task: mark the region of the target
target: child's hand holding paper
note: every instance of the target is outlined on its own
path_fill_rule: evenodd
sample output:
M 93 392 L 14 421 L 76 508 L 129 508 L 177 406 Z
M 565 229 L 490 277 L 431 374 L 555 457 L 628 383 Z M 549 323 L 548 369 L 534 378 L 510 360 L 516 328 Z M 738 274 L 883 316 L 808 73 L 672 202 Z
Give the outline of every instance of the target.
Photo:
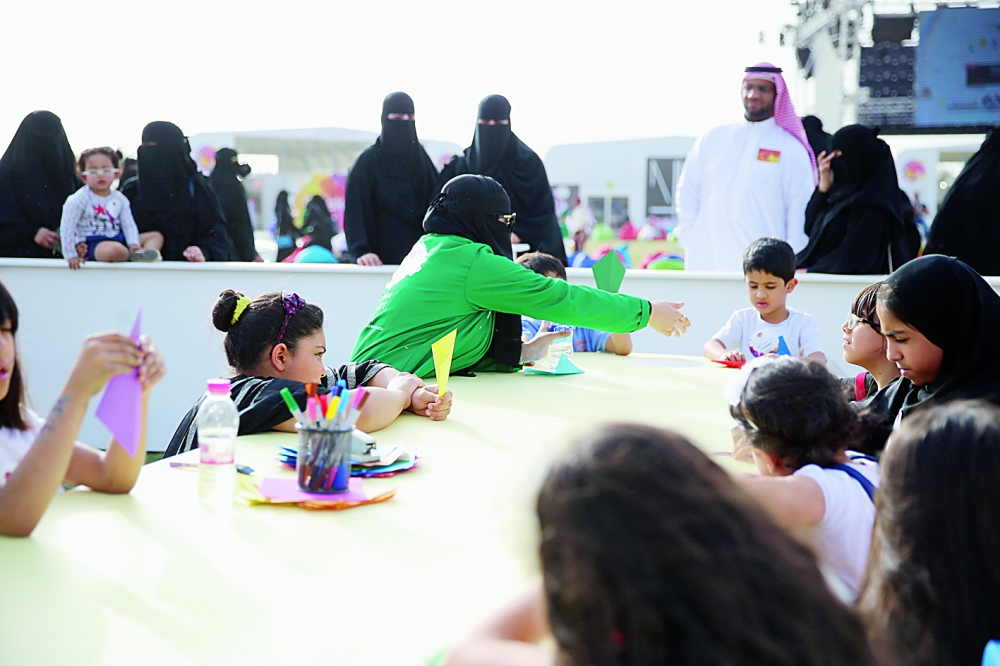
M 450 412 L 453 396 L 451 391 L 446 391 L 444 396 L 438 396 L 438 385 L 427 385 L 414 392 L 411 401 L 411 410 L 416 414 L 426 416 L 433 420 L 445 420 Z

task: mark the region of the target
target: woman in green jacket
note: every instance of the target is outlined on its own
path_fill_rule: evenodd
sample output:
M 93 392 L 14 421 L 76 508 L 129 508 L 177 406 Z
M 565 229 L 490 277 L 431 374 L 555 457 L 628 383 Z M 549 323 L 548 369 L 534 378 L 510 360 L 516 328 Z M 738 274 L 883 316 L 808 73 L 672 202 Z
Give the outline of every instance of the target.
M 458 329 L 452 364 L 454 371 L 518 371 L 522 365 L 543 358 L 551 341 L 568 333 L 545 333 L 528 343 L 521 343 L 521 316 L 625 334 L 650 326 L 664 335 L 681 335 L 691 323 L 679 310 L 684 304 L 646 300 L 622 294 L 614 294 L 539 275 L 513 263 L 510 237 L 513 227 L 509 198 L 501 185 L 490 177 L 467 174 L 451 179 L 432 202 L 423 223 L 425 232 L 391 278 L 368 325 L 361 331 L 351 361 L 378 360 L 422 377 L 434 374 L 431 344 L 451 331 Z

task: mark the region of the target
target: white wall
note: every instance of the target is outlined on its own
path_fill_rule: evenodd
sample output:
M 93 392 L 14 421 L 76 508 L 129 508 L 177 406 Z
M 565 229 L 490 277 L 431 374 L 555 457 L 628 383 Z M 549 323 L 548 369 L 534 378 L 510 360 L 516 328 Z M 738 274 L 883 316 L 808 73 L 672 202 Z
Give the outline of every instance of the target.
M 554 147 L 545 155 L 544 163 L 549 181 L 552 185 L 580 186 L 580 198 L 586 203 L 587 197 L 628 197 L 629 218 L 635 223 L 645 222 L 647 180 L 647 159 L 664 158 L 685 159 L 696 139 L 689 137 L 665 137 L 660 138 L 594 143 L 563 145 Z
M 329 366 L 343 363 L 350 357 L 358 331 L 367 323 L 393 267 L 363 268 L 351 265 L 219 264 L 180 264 L 122 265 L 89 263 L 79 272 L 70 272 L 61 261 L 0 259 L 0 280 L 14 296 L 20 311 L 19 349 L 34 407 L 44 416 L 54 403 L 87 333 L 111 330 L 128 331 L 139 307 L 143 308 L 143 330 L 158 344 L 166 358 L 170 372 L 155 391 L 149 425 L 149 449 L 163 450 L 180 419 L 203 391 L 205 379 L 228 373 L 221 346 L 222 336 L 210 323 L 211 308 L 220 290 L 231 287 L 253 296 L 271 290 L 295 291 L 325 310 Z M 734 309 L 749 306 L 740 276 L 663 271 L 629 271 L 621 291 L 649 299 L 683 300 L 694 327 L 683 338 L 665 338 L 647 329 L 634 335 L 636 351 L 700 355 L 702 344 L 718 330 Z M 825 351 L 839 374 L 852 372 L 841 359 L 839 327 L 855 294 L 872 280 L 866 277 L 805 275 L 788 303 L 819 318 Z M 103 446 L 108 438 L 105 429 L 91 416 L 98 400 L 93 401 L 79 439 Z M 590 270 L 569 269 L 570 282 L 594 285 Z M 1000 277 L 990 281 L 1000 286 Z

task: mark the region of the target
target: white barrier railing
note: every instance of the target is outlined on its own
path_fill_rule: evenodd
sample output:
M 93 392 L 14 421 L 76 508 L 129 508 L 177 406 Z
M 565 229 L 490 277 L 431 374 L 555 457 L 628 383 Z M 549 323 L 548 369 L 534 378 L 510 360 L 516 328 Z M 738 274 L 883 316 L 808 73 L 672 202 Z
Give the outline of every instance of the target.
M 337 365 L 349 359 L 359 330 L 366 324 L 394 267 L 364 268 L 352 265 L 308 265 L 215 263 L 103 264 L 89 261 L 81 271 L 69 271 L 63 261 L 0 259 L 0 279 L 14 297 L 20 310 L 19 351 L 34 408 L 45 417 L 57 397 L 87 333 L 115 329 L 127 333 L 138 309 L 143 308 L 143 330 L 157 343 L 167 359 L 169 374 L 154 392 L 149 423 L 149 450 L 163 450 L 183 414 L 204 390 L 205 379 L 229 373 L 221 346 L 223 336 L 211 325 L 210 310 L 221 289 L 233 288 L 254 296 L 270 290 L 294 291 L 325 310 L 328 365 Z M 665 338 L 648 329 L 634 334 L 635 351 L 700 355 L 703 343 L 721 327 L 733 310 L 749 306 L 741 275 L 629 270 L 620 291 L 653 300 L 662 299 L 687 302 L 684 309 L 694 324 L 683 338 Z M 789 305 L 817 316 L 832 371 L 845 375 L 856 370 L 841 360 L 840 326 L 856 293 L 876 278 L 861 276 L 802 275 L 800 285 L 789 298 Z M 79 439 L 103 447 L 109 435 L 93 417 L 94 400 Z M 569 280 L 578 284 L 594 285 L 590 270 L 569 269 Z M 990 279 L 995 288 L 1000 279 Z

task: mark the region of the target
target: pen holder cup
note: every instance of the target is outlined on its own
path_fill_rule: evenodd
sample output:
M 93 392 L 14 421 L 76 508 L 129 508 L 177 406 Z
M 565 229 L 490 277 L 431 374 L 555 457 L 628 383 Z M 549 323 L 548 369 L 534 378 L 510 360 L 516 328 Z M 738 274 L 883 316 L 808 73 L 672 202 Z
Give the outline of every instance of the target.
M 331 430 L 303 427 L 297 424 L 298 438 L 298 452 L 296 466 L 299 488 L 306 492 L 328 494 L 347 492 L 351 469 L 351 454 L 352 430 Z

